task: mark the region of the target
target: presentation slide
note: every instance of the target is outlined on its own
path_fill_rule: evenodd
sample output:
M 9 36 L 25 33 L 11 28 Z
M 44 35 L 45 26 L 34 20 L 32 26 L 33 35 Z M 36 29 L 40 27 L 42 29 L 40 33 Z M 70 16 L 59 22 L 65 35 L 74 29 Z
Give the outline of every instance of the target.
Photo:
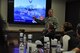
M 37 23 L 33 18 L 33 16 L 36 16 L 37 19 L 44 19 L 46 15 L 46 0 L 14 0 L 14 22 L 18 22 L 29 23 Z

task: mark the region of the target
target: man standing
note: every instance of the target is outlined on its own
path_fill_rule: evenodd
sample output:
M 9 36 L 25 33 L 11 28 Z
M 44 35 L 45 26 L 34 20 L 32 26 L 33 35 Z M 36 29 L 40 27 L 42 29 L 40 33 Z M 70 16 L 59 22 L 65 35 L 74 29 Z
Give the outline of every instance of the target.
M 36 22 L 41 24 L 45 24 L 45 29 L 48 29 L 49 25 L 50 24 L 54 25 L 54 28 L 57 29 L 58 27 L 58 22 L 57 17 L 56 19 L 53 15 L 53 10 L 51 9 L 49 9 L 48 13 L 48 17 L 47 17 L 42 20 L 40 20 L 35 17 L 32 18 L 36 21 Z

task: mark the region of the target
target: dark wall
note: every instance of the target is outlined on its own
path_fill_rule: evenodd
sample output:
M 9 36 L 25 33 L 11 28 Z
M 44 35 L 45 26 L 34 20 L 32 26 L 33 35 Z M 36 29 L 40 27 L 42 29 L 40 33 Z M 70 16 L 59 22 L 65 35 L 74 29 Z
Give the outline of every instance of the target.
M 80 22 L 80 1 L 76 0 L 77 1 L 67 1 L 66 4 L 66 12 L 65 17 L 65 21 L 70 22 L 73 24 L 75 30 L 76 25 Z
M 8 40 L 17 39 L 19 40 L 19 32 L 17 31 L 7 31 L 7 33 L 6 33 L 8 36 Z M 39 39 L 41 38 L 42 34 L 41 32 L 26 32 L 25 35 L 26 33 L 26 37 L 28 37 L 28 34 L 32 34 L 33 35 L 32 38 L 32 42 L 34 42 Z M 28 38 L 27 39 L 28 41 Z
M 8 41 L 16 39 L 19 40 L 19 31 L 8 31 L 6 32 L 7 36 L 7 39 Z M 28 34 L 32 34 L 33 35 L 32 38 L 32 42 L 35 42 L 37 40 L 41 40 L 43 36 L 42 32 L 41 31 L 39 32 L 25 32 L 27 38 L 28 36 Z M 63 32 L 57 31 L 55 34 L 55 38 L 57 38 L 59 40 L 62 35 L 63 37 Z M 28 38 L 27 39 L 28 41 Z

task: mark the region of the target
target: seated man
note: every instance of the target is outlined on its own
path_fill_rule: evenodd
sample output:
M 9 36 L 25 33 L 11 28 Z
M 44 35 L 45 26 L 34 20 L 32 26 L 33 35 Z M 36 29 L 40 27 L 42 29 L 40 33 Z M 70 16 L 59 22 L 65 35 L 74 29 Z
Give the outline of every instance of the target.
M 63 26 L 64 32 L 64 34 L 66 34 L 70 36 L 71 37 L 76 37 L 76 33 L 73 29 L 73 25 L 69 22 L 65 22 Z
M 55 35 L 55 30 L 54 25 L 50 24 L 49 23 L 47 33 L 44 35 L 51 38 L 52 39 L 54 39 Z
M 77 34 L 77 38 L 80 40 L 80 22 L 77 26 L 77 31 L 76 29 Z M 79 43 L 76 48 L 72 49 L 78 53 L 80 53 L 80 41 L 79 42 Z
M 69 36 L 70 38 L 68 45 L 68 51 L 70 51 L 76 47 L 79 43 L 78 39 L 77 38 L 76 33 L 73 29 L 73 25 L 69 22 L 65 22 L 63 26 L 64 32 L 64 34 Z
M 80 22 L 77 26 L 77 31 L 76 29 L 77 34 L 77 38 L 80 40 Z M 73 51 L 77 51 L 75 52 L 80 53 L 80 42 L 79 40 L 79 44 L 76 46 L 77 47 L 73 49 Z
M 43 37 L 42 35 L 40 39 L 42 42 L 43 44 L 44 42 L 44 38 L 43 40 L 44 36 L 46 37 L 50 37 L 48 38 L 54 39 L 55 37 L 55 30 L 54 25 L 50 24 L 49 23 L 48 29 L 44 29 L 42 32 Z

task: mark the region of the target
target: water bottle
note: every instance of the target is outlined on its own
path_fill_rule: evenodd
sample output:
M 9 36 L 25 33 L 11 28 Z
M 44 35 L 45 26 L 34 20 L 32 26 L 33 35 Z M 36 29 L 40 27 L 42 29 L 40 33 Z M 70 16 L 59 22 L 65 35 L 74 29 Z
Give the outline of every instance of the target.
M 25 41 L 24 36 L 24 31 L 26 30 L 23 29 L 18 30 L 20 31 L 20 35 L 19 33 L 20 37 L 19 40 L 20 38 L 19 43 L 19 53 L 24 53 L 25 49 L 24 39 Z
M 28 40 L 27 47 L 27 51 L 28 53 L 32 53 L 32 47 L 28 44 L 32 44 L 32 34 L 28 34 Z
M 47 42 L 49 42 L 49 37 L 45 37 L 44 35 L 44 48 L 47 48 Z
M 24 41 L 24 52 L 26 53 L 27 51 L 27 45 L 26 38 L 26 34 L 24 34 L 24 39 L 23 37 Z
M 32 34 L 28 34 L 28 42 L 31 43 L 32 43 Z
M 53 39 L 51 40 L 52 44 L 51 42 L 52 48 L 51 46 L 52 50 L 52 53 L 56 53 L 57 43 L 57 39 Z
M 19 49 L 19 53 L 24 53 L 24 46 L 23 42 L 20 42 Z
M 27 43 L 26 40 L 26 34 L 24 34 L 24 38 L 23 39 L 25 47 Z
M 22 32 L 20 34 L 20 42 L 23 42 L 23 36 L 24 36 Z
M 50 53 L 50 42 L 47 42 L 47 49 L 46 47 L 47 53 Z
M 59 40 L 58 42 L 56 52 L 57 53 L 61 53 L 61 45 Z
M 23 34 L 24 33 L 20 32 L 20 38 L 19 42 L 20 40 L 19 45 L 19 53 L 24 53 L 24 47 L 23 38 Z

